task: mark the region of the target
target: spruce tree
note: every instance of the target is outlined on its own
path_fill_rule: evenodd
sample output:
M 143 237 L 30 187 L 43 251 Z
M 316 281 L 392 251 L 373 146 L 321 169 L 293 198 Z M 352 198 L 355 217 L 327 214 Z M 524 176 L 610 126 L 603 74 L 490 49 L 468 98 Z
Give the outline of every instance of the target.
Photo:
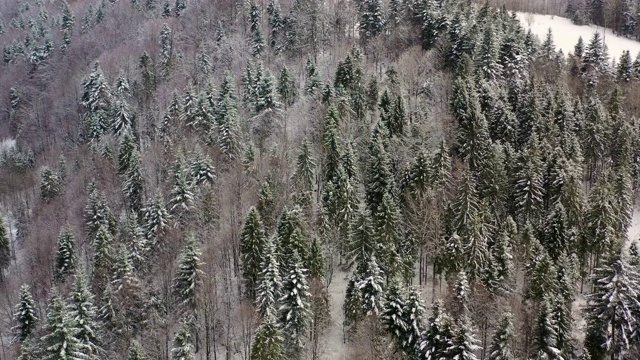
M 75 253 L 75 236 L 67 226 L 62 229 L 58 238 L 58 247 L 56 255 L 55 268 L 56 270 L 55 277 L 57 281 L 63 281 L 65 276 L 74 272 L 75 268 L 75 262 L 76 258 Z
M 293 79 L 292 79 L 286 66 L 281 69 L 280 75 L 278 79 L 277 91 L 280 97 L 281 102 L 284 104 L 285 108 L 287 108 L 293 105 L 295 101 L 297 96 L 297 92 L 296 85 Z
M 239 152 L 241 147 L 240 142 L 240 132 L 238 120 L 237 107 L 235 100 L 233 99 L 231 95 L 225 95 L 218 106 L 216 121 L 218 132 L 217 143 L 224 154 L 232 160 Z
M 16 325 L 12 330 L 13 330 L 16 341 L 23 342 L 33 333 L 39 320 L 36 313 L 35 302 L 31 294 L 29 286 L 27 284 L 23 284 L 20 288 L 20 301 L 15 309 L 14 318 Z
M 140 213 L 143 204 L 142 204 L 144 192 L 144 177 L 142 173 L 142 163 L 141 156 L 138 150 L 133 150 L 130 160 L 130 166 L 124 177 L 124 186 L 123 191 L 127 198 L 129 204 L 129 208 L 135 213 Z
M 384 307 L 384 273 L 378 264 L 376 257 L 374 256 L 367 263 L 361 278 L 356 285 L 361 293 L 362 299 L 362 309 L 364 314 L 376 316 L 382 314 Z
M 502 316 L 497 329 L 493 336 L 490 347 L 488 351 L 488 360 L 514 360 L 516 359 L 513 353 L 514 331 L 512 321 L 512 317 L 510 313 L 507 313 Z
M 173 342 L 173 346 L 171 350 L 171 360 L 195 360 L 195 348 L 190 330 L 190 326 L 187 320 L 183 319 L 180 327 L 174 336 Z
M 58 174 L 45 167 L 41 173 L 40 190 L 42 200 L 46 203 L 48 203 L 61 192 L 61 180 Z
M 618 82 L 624 83 L 628 83 L 632 80 L 633 76 L 632 62 L 630 52 L 629 50 L 625 50 L 622 54 L 619 60 L 617 70 L 617 78 Z
M 284 341 L 281 331 L 273 315 L 264 318 L 262 322 L 256 331 L 255 338 L 251 350 L 250 360 L 281 360 L 285 358 L 283 345 Z
M 276 248 L 273 239 L 269 239 L 265 244 L 263 253 L 261 255 L 262 260 L 260 264 L 260 270 L 257 277 L 256 291 L 256 304 L 257 312 L 265 319 L 276 316 L 278 308 L 277 304 L 280 298 L 280 294 L 283 285 L 279 267 L 278 258 L 276 252 Z
M 394 339 L 402 350 L 404 341 L 404 335 L 407 333 L 408 327 L 405 321 L 404 310 L 406 306 L 406 298 L 404 289 L 401 288 L 398 283 L 392 282 L 387 288 L 386 297 L 384 305 L 384 310 L 381 316 L 382 320 L 388 331 L 394 338 Z
M 176 0 L 174 8 L 175 16 L 178 17 L 186 10 L 186 0 Z
M 282 326 L 285 337 L 285 348 L 289 354 L 295 358 L 301 355 L 301 352 L 304 346 L 307 331 L 309 326 L 310 312 L 310 297 L 309 288 L 307 280 L 307 270 L 303 268 L 301 260 L 297 253 L 294 252 L 291 258 L 291 269 L 286 275 L 283 282 L 283 286 L 282 295 L 280 299 L 281 306 L 280 310 L 281 316 L 280 322 Z
M 640 286 L 640 275 L 637 270 L 633 268 L 622 258 L 618 256 L 613 258 L 610 263 L 604 265 L 595 270 L 593 293 L 588 296 L 588 304 L 585 310 L 586 314 L 588 333 L 599 333 L 604 335 L 604 342 L 592 344 L 596 348 L 601 347 L 613 358 L 617 358 L 634 343 L 634 334 L 638 326 L 638 317 L 640 313 L 640 302 L 639 298 Z M 589 349 L 593 359 L 599 358 L 593 348 Z
M 75 326 L 78 330 L 75 336 L 85 348 L 84 352 L 87 356 L 92 357 L 97 356 L 100 351 L 99 340 L 100 327 L 97 321 L 97 316 L 98 310 L 94 303 L 94 296 L 90 291 L 88 281 L 81 271 L 75 277 L 69 308 L 70 316 L 73 320 Z
M 191 237 L 182 251 L 179 260 L 178 268 L 174 278 L 174 291 L 177 301 L 187 308 L 194 311 L 197 309 L 198 295 L 202 281 L 203 273 L 201 269 L 202 264 L 200 260 L 201 253 L 197 245 L 195 238 Z
M 360 5 L 361 9 L 360 10 L 361 14 L 360 19 L 360 30 L 362 33 L 363 38 L 367 39 L 372 38 L 381 33 L 385 25 L 382 10 L 382 6 L 379 0 L 363 0 Z
M 139 342 L 134 340 L 130 346 L 129 349 L 127 360 L 145 360 L 146 358 L 145 354 L 143 349 Z
M 65 304 L 63 299 L 58 293 L 55 288 L 51 294 L 51 298 L 47 310 L 47 322 L 45 326 L 45 335 L 41 338 L 44 348 L 42 360 L 81 360 L 86 358 L 85 351 L 88 350 L 86 345 L 82 344 L 77 337 L 79 330 L 75 322 Z
M 163 68 L 164 76 L 167 76 L 172 65 L 173 39 L 172 30 L 167 24 L 163 24 L 160 35 L 160 64 Z
M 142 211 L 142 226 L 146 238 L 155 242 L 157 236 L 161 235 L 168 226 L 169 220 L 172 218 L 166 208 L 164 200 L 161 195 L 157 195 L 148 201 Z
M 425 323 L 424 316 L 425 308 L 419 291 L 414 287 L 410 287 L 408 291 L 407 297 L 404 305 L 402 314 L 406 325 L 406 331 L 403 335 L 403 350 L 412 358 L 417 356 L 417 352 L 421 339 L 423 339 L 427 326 Z
M 265 247 L 267 240 L 259 212 L 254 206 L 249 211 L 241 236 L 240 247 L 241 260 L 246 294 L 251 299 L 255 299 L 256 284 L 258 280 L 261 262 L 265 253 Z
M 11 255 L 10 240 L 8 231 L 4 224 L 4 219 L 0 217 L 0 281 L 4 279 L 3 275 L 3 271 L 9 267 L 11 259 Z
M 557 342 L 558 330 L 557 323 L 553 317 L 552 308 L 553 295 L 545 295 L 540 305 L 534 329 L 534 343 L 538 358 L 551 360 L 558 359 L 562 359 L 560 350 L 557 346 Z
M 445 352 L 446 358 L 460 360 L 475 360 L 479 359 L 475 355 L 475 351 L 479 349 L 478 345 L 479 341 L 474 337 L 473 330 L 469 318 L 465 315 L 457 321 L 454 328 L 454 332 L 451 344 Z
M 447 350 L 453 346 L 454 332 L 453 321 L 446 311 L 444 304 L 441 300 L 436 300 L 433 305 L 431 315 L 427 321 L 427 327 L 424 336 L 419 345 L 421 355 L 421 359 L 441 359 L 447 357 Z

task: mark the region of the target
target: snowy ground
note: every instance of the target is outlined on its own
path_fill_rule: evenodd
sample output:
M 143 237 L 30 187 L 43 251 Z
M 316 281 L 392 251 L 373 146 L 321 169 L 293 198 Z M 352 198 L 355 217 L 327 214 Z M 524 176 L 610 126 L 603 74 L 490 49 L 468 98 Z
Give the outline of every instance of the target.
M 347 284 L 350 273 L 341 271 L 337 271 L 333 275 L 333 277 L 328 289 L 330 297 L 330 306 L 331 322 L 322 337 L 322 342 L 321 359 L 332 360 L 344 360 L 348 358 L 347 348 L 344 341 L 343 324 L 344 318 L 342 306 L 344 302 Z
M 619 59 L 621 53 L 625 50 L 630 50 L 633 57 L 640 52 L 640 42 L 614 35 L 610 29 L 600 27 L 591 25 L 587 26 L 579 26 L 572 23 L 570 19 L 556 16 L 525 13 L 517 13 L 519 19 L 526 29 L 531 29 L 533 33 L 543 40 L 546 36 L 549 28 L 551 28 L 557 49 L 562 49 L 565 55 L 573 51 L 579 37 L 582 37 L 586 44 L 596 31 L 601 33 L 609 50 L 609 54 L 611 58 Z

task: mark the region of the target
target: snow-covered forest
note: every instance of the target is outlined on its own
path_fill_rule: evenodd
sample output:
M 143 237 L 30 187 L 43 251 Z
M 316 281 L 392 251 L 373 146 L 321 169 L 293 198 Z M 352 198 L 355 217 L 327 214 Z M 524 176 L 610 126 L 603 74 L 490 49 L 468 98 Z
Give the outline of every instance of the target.
M 21 0 L 0 2 L 0 108 L 0 301 L 0 360 L 152 359 L 335 360 L 569 360 L 640 359 L 640 215 L 634 211 L 640 180 L 640 52 L 637 0 L 508 1 L 476 2 L 457 0 L 267 0 Z M 544 10 L 567 19 L 511 12 Z

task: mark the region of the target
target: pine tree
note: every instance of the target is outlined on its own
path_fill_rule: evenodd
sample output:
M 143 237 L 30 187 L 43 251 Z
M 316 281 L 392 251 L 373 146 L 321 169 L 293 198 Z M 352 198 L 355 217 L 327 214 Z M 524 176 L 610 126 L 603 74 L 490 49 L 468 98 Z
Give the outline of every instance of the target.
M 61 24 L 61 27 L 63 31 L 67 31 L 71 32 L 74 26 L 75 21 L 75 17 L 69 5 L 66 0 L 64 0 L 62 3 L 63 8 L 63 12 Z
M 498 61 L 499 55 L 499 49 L 494 28 L 490 24 L 485 26 L 483 37 L 478 52 L 478 58 L 476 61 L 476 70 L 483 78 L 493 80 L 501 76 L 502 68 L 501 70 L 501 65 Z
M 241 260 L 243 272 L 243 276 L 245 281 L 245 290 L 249 299 L 255 299 L 256 284 L 258 279 L 260 266 L 265 250 L 265 245 L 267 242 L 263 224 L 261 220 L 260 214 L 256 208 L 252 207 L 249 211 L 241 236 L 240 247 Z
M 310 297 L 309 288 L 307 280 L 307 270 L 303 268 L 301 260 L 297 253 L 294 252 L 291 261 L 291 269 L 284 279 L 282 295 L 280 299 L 281 307 L 280 309 L 281 317 L 280 323 L 283 324 L 283 329 L 285 336 L 285 350 L 294 357 L 300 356 L 300 353 L 304 346 L 304 342 L 309 325 L 310 311 Z
M 365 195 L 367 206 L 371 213 L 375 216 L 385 194 L 390 193 L 393 187 L 393 176 L 391 170 L 391 165 L 389 155 L 386 150 L 382 136 L 377 136 L 372 138 L 369 148 L 369 168 L 365 185 Z
M 22 343 L 20 349 L 20 356 L 16 359 L 21 360 L 41 360 L 43 355 L 42 354 L 42 349 L 38 345 L 37 340 L 32 337 L 27 337 Z
M 131 131 L 135 121 L 135 115 L 131 113 L 128 103 L 123 99 L 119 99 L 115 101 L 112 118 L 111 125 L 112 130 L 113 134 L 119 137 L 128 132 Z
M 280 293 L 283 286 L 276 252 L 276 248 L 273 239 L 269 239 L 265 245 L 260 266 L 260 271 L 257 276 L 256 293 L 256 302 L 257 312 L 265 319 L 276 316 L 278 308 L 277 303 L 280 298 Z
M 171 350 L 171 360 L 191 360 L 195 359 L 195 348 L 193 343 L 192 336 L 189 329 L 190 325 L 189 325 L 187 320 L 183 319 L 180 327 L 174 336 L 173 342 L 173 346 Z
M 189 211 L 194 206 L 195 194 L 194 196 L 195 189 L 195 185 L 192 181 L 189 171 L 186 167 L 183 160 L 178 162 L 174 174 L 174 186 L 170 194 L 171 198 L 169 202 L 171 212 L 177 208 L 183 211 Z
M 0 281 L 4 279 L 3 275 L 3 271 L 9 267 L 11 259 L 11 247 L 9 235 L 8 231 L 4 224 L 4 219 L 0 218 Z
M 397 274 L 402 274 L 400 247 L 403 236 L 401 225 L 400 213 L 396 203 L 392 197 L 386 192 L 382 198 L 382 202 L 373 216 L 374 241 L 376 242 L 376 252 L 382 260 L 381 264 L 386 274 L 392 277 Z
M 212 163 L 210 158 L 202 152 L 202 150 L 198 147 L 190 160 L 189 169 L 189 174 L 194 184 L 198 185 L 207 184 L 213 184 L 216 178 L 215 172 L 215 168 Z
M 32 296 L 28 284 L 23 284 L 20 288 L 20 301 L 15 309 L 14 318 L 16 325 L 13 329 L 16 341 L 23 342 L 33 333 L 36 328 L 39 319 L 36 314 L 36 305 Z
M 302 144 L 296 163 L 296 169 L 293 176 L 298 190 L 296 198 L 299 205 L 304 208 L 310 207 L 311 205 L 315 180 L 315 174 L 316 162 L 310 148 L 310 144 L 305 140 Z
M 594 292 L 588 296 L 588 303 L 586 313 L 588 332 L 603 332 L 605 342 L 593 345 L 604 348 L 613 358 L 617 358 L 631 346 L 634 334 L 638 326 L 638 317 L 640 313 L 640 302 L 639 298 L 640 286 L 640 275 L 637 270 L 633 268 L 621 257 L 614 257 L 610 263 L 596 269 L 594 277 Z M 589 349 L 593 359 L 598 358 L 592 349 Z
M 280 360 L 284 359 L 284 349 L 283 345 L 284 341 L 281 331 L 274 317 L 275 316 L 266 316 L 256 331 L 255 338 L 251 350 L 250 360 Z
M 85 359 L 84 351 L 87 351 L 87 346 L 81 343 L 77 337 L 79 330 L 74 321 L 63 300 L 55 289 L 51 292 L 51 298 L 47 310 L 47 323 L 45 326 L 45 335 L 41 338 L 44 348 L 42 360 L 78 360 Z
M 365 266 L 379 251 L 377 242 L 374 237 L 373 226 L 369 214 L 366 209 L 362 209 L 355 217 L 354 223 L 351 227 L 351 232 L 349 236 L 349 243 L 347 247 L 347 255 L 351 262 L 359 266 Z
M 69 308 L 69 312 L 75 326 L 78 330 L 74 337 L 80 341 L 80 343 L 86 349 L 82 352 L 89 356 L 97 356 L 100 350 L 99 343 L 99 337 L 100 327 L 97 321 L 97 314 L 98 310 L 94 304 L 94 297 L 90 291 L 86 277 L 79 271 L 75 278 Z
M 497 329 L 493 336 L 490 347 L 488 351 L 488 360 L 516 360 L 512 349 L 514 338 L 514 330 L 512 322 L 512 317 L 510 313 L 507 313 L 502 316 Z
M 74 272 L 75 268 L 75 260 L 76 258 L 74 249 L 75 247 L 75 237 L 68 226 L 65 226 L 61 231 L 58 240 L 58 247 L 56 255 L 56 263 L 55 261 L 56 272 L 55 277 L 57 281 L 63 281 L 65 276 Z
M 195 238 L 191 237 L 182 251 L 179 260 L 178 269 L 174 278 L 174 291 L 176 298 L 181 304 L 189 309 L 193 310 L 197 309 L 198 295 L 202 281 L 203 273 L 201 269 L 202 264 L 200 260 L 201 253 L 196 243 Z

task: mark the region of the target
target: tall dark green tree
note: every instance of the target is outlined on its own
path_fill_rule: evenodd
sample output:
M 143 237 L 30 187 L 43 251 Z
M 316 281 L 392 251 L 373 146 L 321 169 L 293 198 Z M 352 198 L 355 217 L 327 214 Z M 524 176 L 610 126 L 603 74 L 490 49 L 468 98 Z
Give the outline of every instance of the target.
M 56 271 L 55 275 L 56 281 L 63 281 L 65 276 L 74 272 L 76 263 L 75 244 L 75 236 L 68 227 L 64 227 L 61 231 L 58 240 L 58 247 L 56 255 L 55 266 Z
M 243 275 L 245 282 L 245 289 L 247 296 L 251 299 L 255 299 L 255 289 L 261 263 L 265 249 L 265 245 L 267 241 L 260 215 L 257 209 L 252 207 L 249 212 L 241 236 L 240 247 Z
M 20 301 L 16 307 L 14 315 L 14 320 L 16 325 L 13 329 L 15 340 L 21 342 L 25 341 L 35 330 L 39 319 L 36 312 L 36 304 L 31 294 L 29 286 L 27 284 L 23 284 L 20 288 Z

